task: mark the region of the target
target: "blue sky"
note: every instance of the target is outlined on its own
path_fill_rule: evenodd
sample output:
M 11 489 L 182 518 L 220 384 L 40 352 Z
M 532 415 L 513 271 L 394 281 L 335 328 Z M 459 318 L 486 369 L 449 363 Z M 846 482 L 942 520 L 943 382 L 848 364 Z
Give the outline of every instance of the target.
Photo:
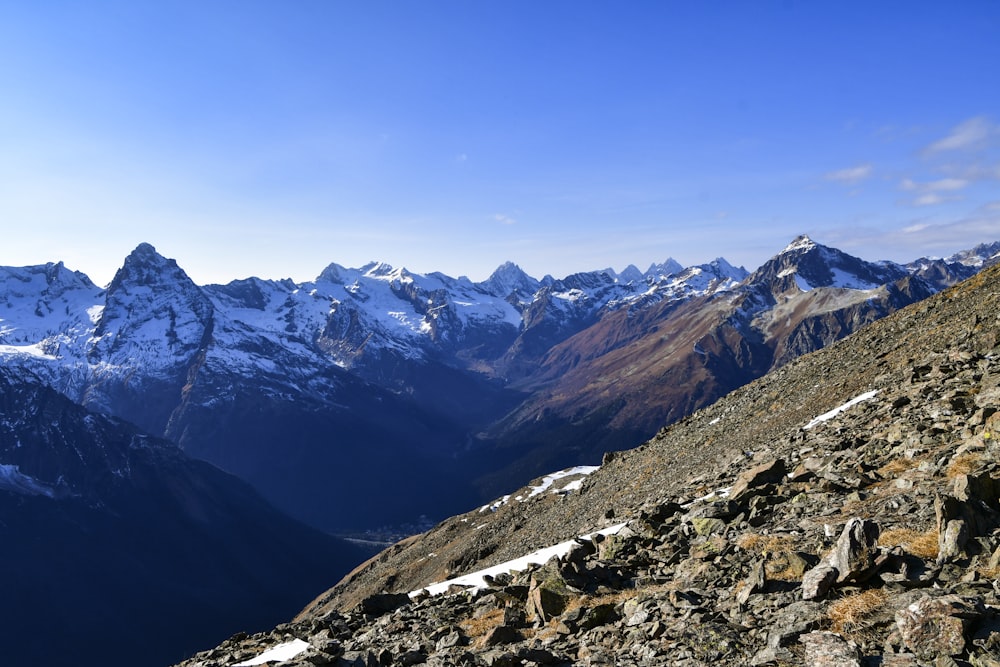
M 1000 2 L 897 2 L 451 1 L 305 0 L 182 2 L 0 2 L 0 265 L 26 265 L 60 260 L 105 284 L 134 245 L 148 240 L 202 284 L 246 277 L 313 279 L 330 261 L 356 267 L 376 258 L 420 272 L 436 271 L 482 279 L 506 259 L 537 276 L 678 259 L 683 265 L 707 262 L 719 254 L 752 270 L 800 232 L 868 259 L 903 260 L 945 254 L 1000 236 Z

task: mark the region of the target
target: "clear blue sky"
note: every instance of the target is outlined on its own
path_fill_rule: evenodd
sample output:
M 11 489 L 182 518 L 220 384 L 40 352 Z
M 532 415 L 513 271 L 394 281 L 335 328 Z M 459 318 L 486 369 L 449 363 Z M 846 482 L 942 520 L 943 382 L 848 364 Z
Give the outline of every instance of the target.
M 675 259 L 688 265 L 721 256 L 752 270 L 800 232 L 868 259 L 908 260 L 926 254 L 942 255 L 1000 235 L 1000 2 L 847 1 L 719 2 L 636 1 L 344 0 L 0 2 L 0 265 L 22 265 L 61 260 L 104 284 L 135 244 L 148 240 L 202 284 L 246 277 L 313 279 L 330 261 L 356 267 L 374 258 L 419 271 L 483 278 L 508 258 L 538 276 Z

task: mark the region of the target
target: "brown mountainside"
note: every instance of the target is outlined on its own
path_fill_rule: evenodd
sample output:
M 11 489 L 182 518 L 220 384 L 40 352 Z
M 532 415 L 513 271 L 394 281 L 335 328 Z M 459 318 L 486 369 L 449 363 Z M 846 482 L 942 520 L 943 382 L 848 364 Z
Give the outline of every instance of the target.
M 662 427 L 712 403 L 729 392 L 804 354 L 821 348 L 886 315 L 929 296 L 934 288 L 896 267 L 882 268 L 802 238 L 802 243 L 775 256 L 732 291 L 680 301 L 666 301 L 640 310 L 624 309 L 607 313 L 596 323 L 556 345 L 543 357 L 535 374 L 514 386 L 530 395 L 523 403 L 483 434 L 484 438 L 512 451 L 525 451 L 537 460 L 552 451 L 553 466 L 564 465 L 557 453 L 574 452 L 576 461 L 599 458 L 604 449 L 618 449 L 646 439 Z M 516 467 L 499 465 L 486 486 L 499 492 Z M 833 278 L 830 269 L 851 269 L 851 289 Z M 816 285 L 806 284 L 802 275 L 810 276 Z

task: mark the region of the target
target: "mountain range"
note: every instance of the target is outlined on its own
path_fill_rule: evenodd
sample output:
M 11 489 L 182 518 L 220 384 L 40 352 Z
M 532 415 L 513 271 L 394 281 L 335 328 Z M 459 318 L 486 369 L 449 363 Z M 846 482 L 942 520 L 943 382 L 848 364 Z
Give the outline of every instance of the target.
M 23 368 L 87 409 L 122 418 L 247 481 L 280 509 L 323 530 L 334 532 L 446 516 L 549 470 L 598 460 L 604 451 L 633 445 L 738 386 L 968 276 L 997 259 L 1000 244 L 983 245 L 946 259 L 921 259 L 906 265 L 866 262 L 802 236 L 752 273 L 721 260 L 685 268 L 670 259 L 643 272 L 634 267 L 535 279 L 508 262 L 481 283 L 436 273 L 421 275 L 376 262 L 354 270 L 331 263 L 312 283 L 252 278 L 198 287 L 174 261 L 142 243 L 128 256 L 110 284 L 103 288 L 59 263 L 0 269 L 0 357 L 7 368 Z

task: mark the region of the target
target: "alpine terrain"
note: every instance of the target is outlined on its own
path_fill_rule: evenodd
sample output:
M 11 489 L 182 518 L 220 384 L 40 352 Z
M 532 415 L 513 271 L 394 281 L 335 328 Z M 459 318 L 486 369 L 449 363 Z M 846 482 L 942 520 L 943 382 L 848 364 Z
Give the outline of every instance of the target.
M 579 466 L 550 474 L 396 545 L 362 565 L 291 620 L 266 633 L 240 634 L 180 664 L 190 667 L 262 664 L 305 665 L 809 665 L 997 666 L 1000 662 L 1000 436 L 1000 267 L 987 268 L 964 282 L 884 317 L 811 354 L 793 354 L 808 336 L 840 338 L 834 324 L 876 318 L 872 308 L 895 309 L 892 300 L 928 284 L 916 272 L 883 265 L 876 274 L 827 262 L 817 268 L 787 258 L 816 252 L 803 240 L 727 293 L 695 297 L 713 311 L 718 337 L 698 336 L 696 357 L 753 354 L 768 373 L 668 426 L 635 449 L 605 453 L 601 466 Z M 862 304 L 848 289 L 866 289 L 872 305 Z M 822 311 L 845 313 L 820 324 Z
M 252 278 L 198 287 L 174 261 L 143 243 L 131 253 L 106 289 L 60 264 L 0 269 L 0 352 L 5 368 L 24 369 L 86 408 L 124 419 L 247 481 L 279 508 L 323 530 L 341 532 L 437 519 L 482 502 L 551 469 L 599 462 L 603 451 L 629 447 L 741 385 L 965 277 L 996 260 L 1000 244 L 976 247 L 946 260 L 919 260 L 907 266 L 867 262 L 800 237 L 751 274 L 720 259 L 686 269 L 671 259 L 642 271 L 633 267 L 536 280 L 508 262 L 481 283 L 434 273 L 423 276 L 376 262 L 353 270 L 332 263 L 310 284 Z

